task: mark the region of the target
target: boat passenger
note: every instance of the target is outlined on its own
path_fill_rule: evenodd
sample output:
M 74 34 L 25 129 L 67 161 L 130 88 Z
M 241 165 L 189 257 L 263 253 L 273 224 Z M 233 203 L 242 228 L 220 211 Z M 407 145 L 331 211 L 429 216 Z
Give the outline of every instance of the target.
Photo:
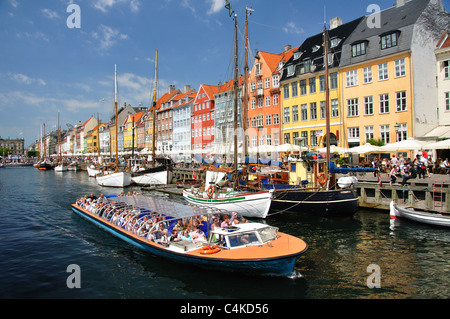
M 206 242 L 206 237 L 202 230 L 201 232 L 200 226 L 197 226 L 194 231 L 190 233 L 190 237 L 192 238 L 192 242 L 197 243 L 202 243 Z
M 163 232 L 163 233 L 159 241 L 160 243 L 164 245 L 168 245 L 169 244 L 169 240 L 170 236 L 169 237 L 168 229 L 164 229 Z
M 178 218 L 177 223 L 174 227 L 173 229 L 181 232 L 182 231 L 185 229 L 185 225 L 184 227 L 183 223 L 181 219 L 179 219 Z
M 179 235 L 177 230 L 175 229 L 172 230 L 172 234 L 169 238 L 170 243 L 171 242 L 175 242 L 180 241 L 182 240 Z
M 186 228 L 181 234 L 181 239 L 186 241 L 191 242 L 192 240 L 192 238 L 190 236 L 190 232 L 188 228 Z
M 227 227 L 229 226 L 228 215 L 224 215 L 223 218 L 223 220 L 220 226 L 223 227 Z

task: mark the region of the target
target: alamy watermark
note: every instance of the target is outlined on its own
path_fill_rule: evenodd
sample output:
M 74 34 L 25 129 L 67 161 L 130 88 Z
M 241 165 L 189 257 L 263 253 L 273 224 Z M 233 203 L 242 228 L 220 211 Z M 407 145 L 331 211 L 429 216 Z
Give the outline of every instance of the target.
M 67 27 L 72 29 L 75 28 L 81 28 L 81 9 L 79 5 L 75 4 L 70 4 L 67 8 L 66 13 L 71 13 L 68 17 L 66 21 L 66 23 Z
M 379 5 L 375 4 L 371 4 L 367 7 L 366 12 L 371 14 L 367 17 L 367 27 L 371 29 L 376 28 L 381 28 L 381 9 Z
M 81 288 L 81 269 L 79 265 L 75 264 L 72 264 L 67 267 L 66 271 L 67 273 L 71 273 L 68 277 L 66 281 L 66 284 L 69 289 L 77 288 Z
M 370 264 L 367 268 L 367 273 L 371 273 L 368 277 L 366 281 L 367 287 L 371 289 L 376 288 L 381 288 L 381 268 L 376 264 Z

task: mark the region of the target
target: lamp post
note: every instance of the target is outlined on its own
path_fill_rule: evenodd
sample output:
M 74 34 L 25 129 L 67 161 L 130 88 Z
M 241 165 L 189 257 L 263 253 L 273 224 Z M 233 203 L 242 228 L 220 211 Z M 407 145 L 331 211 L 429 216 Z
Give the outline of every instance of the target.
M 396 134 L 396 141 L 398 142 L 400 141 L 399 136 L 399 128 L 400 126 L 397 121 L 396 124 L 394 126 Z

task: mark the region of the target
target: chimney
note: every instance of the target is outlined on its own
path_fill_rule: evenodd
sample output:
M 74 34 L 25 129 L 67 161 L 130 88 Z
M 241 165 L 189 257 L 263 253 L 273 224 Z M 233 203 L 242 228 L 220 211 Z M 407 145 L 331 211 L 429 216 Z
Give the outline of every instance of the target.
M 289 45 L 285 45 L 284 48 L 284 52 L 289 52 L 287 51 L 291 50 L 292 46 L 288 44 Z
M 186 93 L 191 90 L 191 86 L 189 85 L 185 85 L 184 88 L 184 93 Z
M 343 18 L 337 17 L 330 19 L 330 30 L 334 29 L 342 25 L 342 19 Z
M 169 85 L 169 94 L 174 92 L 175 90 L 175 85 Z
M 403 5 L 408 1 L 406 0 L 397 0 L 396 6 L 398 7 Z

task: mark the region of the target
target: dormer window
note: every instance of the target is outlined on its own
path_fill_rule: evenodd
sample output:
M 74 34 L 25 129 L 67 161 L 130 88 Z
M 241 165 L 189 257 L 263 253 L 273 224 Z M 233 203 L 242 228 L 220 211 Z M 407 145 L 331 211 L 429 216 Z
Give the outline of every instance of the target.
M 293 65 L 289 65 L 287 68 L 287 75 L 290 76 L 294 75 L 294 67 Z
M 300 58 L 302 54 L 302 52 L 298 52 L 298 51 L 294 53 L 293 59 L 296 60 Z
M 336 38 L 334 38 L 330 40 L 330 48 L 334 48 L 334 47 L 338 46 L 341 40 L 342 39 Z
M 312 49 L 313 54 L 314 53 L 317 52 L 320 48 L 320 46 L 319 45 L 315 45 Z
M 387 33 L 380 36 L 381 38 L 381 48 L 382 50 L 385 49 L 392 47 L 394 47 L 398 45 L 398 41 L 399 33 L 398 31 L 394 31 L 394 32 Z
M 352 57 L 361 56 L 359 55 L 364 55 L 366 54 L 367 42 L 368 41 L 364 41 L 362 42 L 356 43 L 352 45 Z

